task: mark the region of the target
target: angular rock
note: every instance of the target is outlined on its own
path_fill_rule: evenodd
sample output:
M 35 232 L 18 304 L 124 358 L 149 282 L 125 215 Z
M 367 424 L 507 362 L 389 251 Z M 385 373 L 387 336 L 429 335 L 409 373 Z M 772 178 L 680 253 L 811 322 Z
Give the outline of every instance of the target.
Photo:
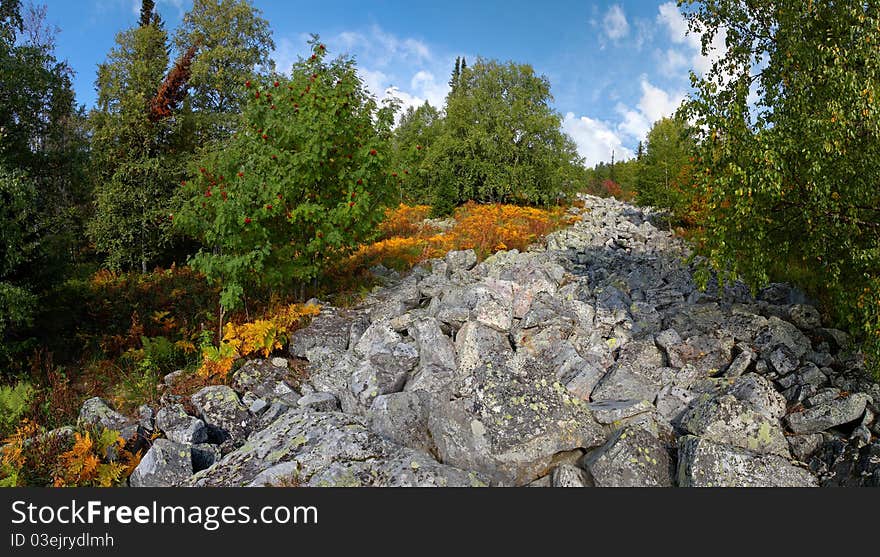
M 193 466 L 191 450 L 191 446 L 164 439 L 156 439 L 130 477 L 129 482 L 132 487 L 174 487 L 180 485 L 191 477 L 193 473 Z
M 622 400 L 620 401 L 602 401 L 590 404 L 588 406 L 595 420 L 601 424 L 612 424 L 637 415 L 656 410 L 653 404 L 644 400 Z
M 449 251 L 445 257 L 445 262 L 449 272 L 460 271 L 470 271 L 477 263 L 477 258 L 476 253 L 471 249 L 460 251 Z
M 295 403 L 299 396 L 294 390 L 289 382 L 290 378 L 290 371 L 285 360 L 283 366 L 276 366 L 270 360 L 250 360 L 234 373 L 232 386 L 236 391 L 244 393 L 248 392 L 270 403 L 276 400 L 289 404 Z
M 296 358 L 306 358 L 309 350 L 316 347 L 320 347 L 344 351 L 348 348 L 351 324 L 349 320 L 334 312 L 324 312 L 314 318 L 307 327 L 298 330 L 291 334 L 289 352 Z
M 857 393 L 846 397 L 836 399 L 787 416 L 785 420 L 790 430 L 797 434 L 805 434 L 818 433 L 834 427 L 860 420 L 864 414 L 869 398 L 865 393 Z
M 550 477 L 552 487 L 557 488 L 576 488 L 591 487 L 591 483 L 588 475 L 582 468 L 569 464 L 562 464 L 554 469 Z
M 590 474 L 596 487 L 667 487 L 672 485 L 669 454 L 665 446 L 656 438 L 641 428 L 627 427 L 610 438 L 606 444 L 589 455 L 584 463 Z
M 241 403 L 237 394 L 229 386 L 206 386 L 191 397 L 192 402 L 198 414 L 208 427 L 209 438 L 218 442 L 231 441 L 232 446 L 238 446 L 244 443 L 252 428 L 251 416 L 245 406 Z
M 704 396 L 701 400 L 685 413 L 681 420 L 681 427 L 687 432 L 713 442 L 727 444 L 761 454 L 775 454 L 786 458 L 790 457 L 788 445 L 778 420 L 769 418 L 756 412 L 731 394 L 718 397 Z
M 678 473 L 678 486 L 683 487 L 818 487 L 818 480 L 808 471 L 793 465 L 786 459 L 776 455 L 760 455 L 738 448 L 712 442 L 706 439 L 692 436 L 684 436 L 679 440 Z
M 208 438 L 208 433 L 204 422 L 187 414 L 182 405 L 178 404 L 173 406 L 160 409 L 156 417 L 156 427 L 164 433 L 166 438 L 177 443 L 186 444 L 193 444 L 204 443 Z
M 297 406 L 301 408 L 319 412 L 333 412 L 338 411 L 340 406 L 339 401 L 336 396 L 331 393 L 321 392 L 316 392 L 304 396 L 297 401 Z
M 94 397 L 85 401 L 82 406 L 79 415 L 79 420 L 82 424 L 95 427 L 96 426 L 119 432 L 124 439 L 131 439 L 136 435 L 138 426 L 136 422 L 114 410 L 106 401 L 98 397 Z
M 403 392 L 379 396 L 373 402 L 368 415 L 370 428 L 383 437 L 403 446 L 429 453 L 436 453 L 436 449 L 428 428 L 428 421 L 429 395 L 423 391 L 416 392 Z
M 339 413 L 307 413 L 288 411 L 264 430 L 255 433 L 245 445 L 228 454 L 216 465 L 195 475 L 186 484 L 194 486 L 260 486 L 275 485 L 332 486 L 343 487 L 366 486 L 382 487 L 409 486 L 427 487 L 434 486 L 465 487 L 486 485 L 484 481 L 476 474 L 438 463 L 424 453 L 396 445 L 371 432 L 363 418 Z

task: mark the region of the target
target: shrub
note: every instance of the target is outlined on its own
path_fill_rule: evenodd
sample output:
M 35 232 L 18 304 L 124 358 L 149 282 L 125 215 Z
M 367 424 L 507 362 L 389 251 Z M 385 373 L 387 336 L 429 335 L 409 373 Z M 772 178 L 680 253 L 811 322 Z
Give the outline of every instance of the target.
M 259 288 L 288 289 L 317 278 L 333 259 L 345 256 L 373 234 L 383 214 L 382 208 L 394 181 L 385 171 L 385 159 L 389 156 L 388 139 L 393 119 L 393 107 L 378 108 L 375 99 L 365 90 L 351 59 L 339 58 L 327 62 L 325 48 L 316 39 L 311 40 L 312 56 L 294 65 L 290 79 L 263 80 L 251 84 L 249 100 L 243 115 L 244 128 L 227 143 L 203 157 L 192 180 L 184 184 L 181 195 L 183 202 L 179 214 L 169 216 L 179 230 L 196 238 L 206 247 L 191 259 L 191 265 L 221 287 L 221 305 L 226 311 L 240 306 L 244 296 Z
M 199 373 L 204 377 L 218 377 L 223 378 L 230 372 L 236 359 L 257 355 L 265 358 L 275 351 L 280 350 L 290 334 L 312 317 L 320 313 L 320 307 L 315 305 L 294 304 L 275 310 L 268 318 L 238 325 L 229 322 L 225 327 L 223 338 L 219 346 L 214 346 L 207 338 L 202 350 L 203 362 Z

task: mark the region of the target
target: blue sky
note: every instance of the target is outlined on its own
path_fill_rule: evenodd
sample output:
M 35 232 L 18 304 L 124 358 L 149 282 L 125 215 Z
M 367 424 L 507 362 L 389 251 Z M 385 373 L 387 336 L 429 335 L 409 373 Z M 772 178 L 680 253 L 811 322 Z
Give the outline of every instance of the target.
M 709 60 L 700 54 L 699 37 L 685 34 L 687 27 L 673 1 L 552 1 L 445 2 L 252 0 L 272 26 L 276 48 L 274 56 L 279 69 L 287 69 L 305 50 L 309 33 L 319 33 L 331 52 L 355 55 L 364 82 L 379 98 L 394 94 L 407 105 L 428 101 L 441 106 L 455 57 L 462 54 L 472 61 L 478 56 L 528 63 L 551 80 L 556 109 L 564 116 L 564 129 L 574 138 L 588 165 L 610 158 L 613 149 L 618 159 L 629 158 L 653 121 L 672 113 L 689 90 L 688 71 L 705 71 Z M 36 0 L 47 5 L 49 22 L 60 27 L 57 55 L 68 61 L 76 72 L 75 86 L 79 102 L 92 106 L 96 68 L 113 45 L 116 32 L 135 24 L 140 0 Z M 171 31 L 191 4 L 191 0 L 157 0 L 158 8 Z

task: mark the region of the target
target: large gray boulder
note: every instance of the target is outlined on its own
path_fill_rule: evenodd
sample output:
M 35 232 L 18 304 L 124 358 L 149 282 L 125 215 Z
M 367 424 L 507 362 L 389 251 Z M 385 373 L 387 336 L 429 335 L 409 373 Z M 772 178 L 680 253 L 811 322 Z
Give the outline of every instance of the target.
M 591 396 L 594 401 L 609 400 L 626 400 L 631 399 L 646 400 L 652 403 L 663 386 L 662 375 L 664 358 L 662 353 L 651 340 L 630 342 L 622 347 L 616 364 L 593 391 Z
M 718 397 L 705 395 L 685 413 L 681 420 L 681 428 L 689 433 L 717 443 L 723 443 L 762 454 L 775 454 L 786 458 L 790 457 L 787 443 L 778 419 L 768 417 L 759 413 L 732 395 L 728 394 Z
M 130 477 L 129 482 L 132 487 L 172 487 L 179 486 L 193 475 L 193 466 L 191 446 L 166 439 L 156 439 Z
M 786 459 L 776 455 L 768 454 L 761 455 L 739 448 L 713 442 L 707 439 L 691 436 L 683 436 L 679 442 L 678 475 L 678 486 L 684 487 L 818 487 L 818 480 L 808 471 L 793 465 Z
M 119 432 L 124 439 L 131 439 L 137 434 L 138 426 L 136 421 L 121 414 L 112 408 L 107 401 L 99 397 L 95 397 L 85 401 L 82 406 L 79 415 L 79 422 L 85 426 L 96 427 L 100 427 Z
M 364 418 L 341 413 L 288 411 L 265 429 L 255 433 L 245 445 L 228 454 L 217 464 L 191 478 L 186 484 L 193 486 L 254 486 L 287 485 L 352 487 L 359 486 L 389 487 L 396 486 L 410 486 L 427 487 L 436 486 L 465 487 L 486 485 L 479 475 L 438 463 L 425 453 L 399 446 L 372 432 Z
M 400 445 L 430 453 L 436 453 L 436 448 L 428 429 L 428 413 L 430 405 L 430 395 L 422 390 L 415 392 L 402 392 L 379 396 L 374 400 L 368 413 L 370 428 L 380 435 Z
M 429 417 L 429 429 L 442 461 L 461 468 L 477 471 L 497 485 L 523 486 L 551 471 L 556 454 L 600 446 L 606 439 L 605 429 L 593 419 L 584 401 L 570 395 L 566 388 L 554 380 L 553 371 L 539 362 L 518 356 L 501 363 L 488 362 L 473 370 L 459 382 L 455 393 L 451 398 L 433 397 Z
M 670 487 L 672 483 L 669 454 L 663 443 L 656 437 L 639 427 L 630 426 L 619 431 L 609 439 L 606 444 L 592 452 L 586 460 L 585 466 L 589 472 L 596 487 Z
M 233 374 L 233 380 L 232 387 L 237 391 L 243 393 L 250 392 L 256 397 L 269 403 L 279 401 L 289 405 L 294 403 L 301 397 L 292 387 L 291 375 L 286 360 L 279 360 L 284 365 L 275 365 L 275 361 L 258 359 L 249 361 Z
M 864 415 L 866 407 L 870 397 L 863 393 L 857 393 L 847 397 L 838 398 L 802 411 L 790 414 L 786 418 L 786 423 L 793 433 L 800 434 L 818 433 L 837 426 L 853 422 L 860 419 Z
M 333 349 L 344 351 L 348 348 L 349 344 L 351 321 L 335 312 L 331 311 L 316 316 L 307 327 L 298 330 L 291 334 L 289 352 L 296 358 L 306 358 L 309 350 L 318 347 Z
M 190 398 L 198 414 L 208 427 L 210 437 L 217 442 L 228 442 L 233 446 L 240 446 L 251 432 L 253 426 L 252 417 L 247 409 L 240 400 L 236 392 L 226 385 L 204 387 Z

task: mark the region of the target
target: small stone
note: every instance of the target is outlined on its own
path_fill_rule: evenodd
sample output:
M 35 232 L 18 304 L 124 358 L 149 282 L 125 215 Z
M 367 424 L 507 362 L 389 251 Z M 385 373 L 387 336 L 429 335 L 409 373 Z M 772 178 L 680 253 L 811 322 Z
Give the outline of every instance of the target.
M 339 410 L 339 401 L 336 396 L 331 393 L 323 392 L 317 392 L 301 397 L 296 404 L 301 408 L 319 412 L 333 412 Z

